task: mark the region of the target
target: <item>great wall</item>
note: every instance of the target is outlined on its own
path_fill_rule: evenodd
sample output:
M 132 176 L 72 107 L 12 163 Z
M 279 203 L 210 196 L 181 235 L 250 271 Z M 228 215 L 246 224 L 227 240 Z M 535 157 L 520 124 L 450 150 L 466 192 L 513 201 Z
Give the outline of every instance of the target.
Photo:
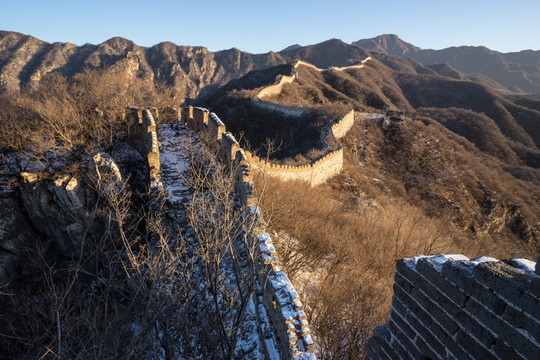
M 388 323 L 375 329 L 373 337 L 366 343 L 370 359 L 538 359 L 540 354 L 540 263 L 522 259 L 514 259 L 502 261 L 485 257 L 471 260 L 461 255 L 444 255 L 440 256 L 421 256 L 398 260 L 391 314 Z
M 538 359 L 540 355 L 540 257 L 536 263 L 525 259 L 513 259 L 501 261 L 491 258 L 469 259 L 461 255 L 441 255 L 437 256 L 420 256 L 398 260 L 391 314 L 388 323 L 376 328 L 366 345 L 370 359 Z M 267 163 L 251 153 L 242 149 L 232 134 L 228 133 L 225 126 L 218 116 L 205 109 L 190 106 L 183 109 L 175 109 L 175 119 L 201 135 L 208 145 L 217 148 L 220 160 L 235 170 L 236 192 L 242 203 L 258 213 L 252 178 L 254 169 L 264 169 L 268 175 L 285 180 L 302 180 L 314 186 L 322 183 L 340 172 L 343 166 L 343 148 L 334 151 L 309 164 L 298 166 L 289 166 Z M 264 230 L 264 222 L 261 213 L 253 237 L 259 244 L 259 282 L 264 285 L 262 303 L 271 320 L 271 324 L 277 337 L 280 359 L 314 358 L 315 346 L 308 321 L 298 294 L 282 269 L 271 238 Z M 127 112 L 138 121 L 133 133 L 139 144 L 138 150 L 146 157 L 150 171 L 150 184 L 161 187 L 159 154 L 156 125 L 151 112 L 147 109 L 127 108 Z M 327 130 L 338 139 L 346 135 L 354 123 L 354 112 L 350 111 Z M 277 83 L 259 92 L 259 98 L 273 93 L 297 76 L 294 72 L 291 76 L 281 76 Z M 364 121 L 381 120 L 381 114 L 359 114 Z M 293 69 L 304 62 L 296 62 Z M 261 106 L 275 106 L 272 102 L 265 105 Z
M 331 67 L 326 69 L 322 69 L 315 66 L 302 60 L 298 60 L 292 63 L 290 69 L 291 70 L 289 75 L 279 75 L 276 80 L 274 84 L 265 87 L 260 90 L 257 95 L 257 99 L 263 99 L 270 96 L 279 94 L 282 89 L 284 84 L 288 84 L 298 79 L 298 74 L 296 70 L 300 66 L 305 66 L 313 69 L 320 72 L 332 71 L 334 70 L 339 71 L 343 71 L 351 69 L 356 69 L 363 68 L 367 61 L 371 60 L 371 57 L 368 57 L 359 64 L 341 67 Z
M 176 119 L 194 131 L 205 141 L 207 146 L 216 148 L 220 161 L 235 172 L 236 186 L 236 192 L 242 203 L 252 209 L 251 213 L 256 215 L 254 231 L 251 235 L 258 244 L 259 256 L 257 257 L 258 277 L 259 284 L 262 284 L 262 304 L 266 313 L 270 319 L 273 330 L 278 340 L 276 345 L 281 359 L 315 359 L 314 354 L 315 348 L 308 321 L 298 294 L 282 269 L 271 238 L 265 230 L 264 218 L 256 206 L 258 201 L 253 190 L 253 182 L 250 164 L 243 150 L 235 139 L 233 135 L 225 131 L 225 126 L 216 115 L 201 108 L 188 107 L 182 110 L 176 109 Z M 131 128 L 135 146 L 140 153 L 145 155 L 150 172 L 149 184 L 155 187 L 161 187 L 159 153 L 158 144 L 153 139 L 157 139 L 157 130 L 152 112 L 148 109 L 130 107 L 126 109 L 125 118 Z M 265 358 L 272 359 L 271 355 L 267 354 Z

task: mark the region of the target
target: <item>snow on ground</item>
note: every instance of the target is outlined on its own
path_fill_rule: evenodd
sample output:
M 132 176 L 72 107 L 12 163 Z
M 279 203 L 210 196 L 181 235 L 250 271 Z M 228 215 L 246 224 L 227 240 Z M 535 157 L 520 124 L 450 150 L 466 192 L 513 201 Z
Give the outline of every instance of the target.
M 189 157 L 186 152 L 187 148 L 194 144 L 199 143 L 199 139 L 193 132 L 183 125 L 177 124 L 164 124 L 159 127 L 160 149 L 161 177 L 171 202 L 180 201 L 189 192 L 188 177 L 187 173 L 190 165 Z
M 158 136 L 160 143 L 161 176 L 167 199 L 164 210 L 170 226 L 174 229 L 177 225 L 184 226 L 186 217 L 184 207 L 190 200 L 191 190 L 189 184 L 188 172 L 190 164 L 190 157 L 188 153 L 192 151 L 204 151 L 205 146 L 193 131 L 183 125 L 178 123 L 159 125 Z M 271 329 L 269 319 L 261 303 L 263 298 L 256 295 L 261 293 L 260 286 L 252 297 L 246 310 L 245 321 L 241 327 L 239 339 L 234 353 L 242 359 L 259 359 L 263 357 L 263 347 L 267 347 L 271 359 L 279 359 L 275 342 L 275 337 Z M 233 276 L 232 269 L 223 269 L 222 274 L 232 282 Z

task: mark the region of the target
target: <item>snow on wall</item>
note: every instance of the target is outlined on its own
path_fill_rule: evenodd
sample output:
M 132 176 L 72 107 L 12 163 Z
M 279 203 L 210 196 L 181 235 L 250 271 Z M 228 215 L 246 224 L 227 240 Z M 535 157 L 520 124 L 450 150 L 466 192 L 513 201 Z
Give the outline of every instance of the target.
M 201 139 L 217 146 L 221 161 L 235 171 L 236 187 L 237 194 L 244 205 L 249 206 L 257 221 L 252 235 L 257 242 L 259 251 L 258 270 L 259 283 L 263 285 L 263 304 L 266 311 L 271 320 L 274 331 L 278 339 L 278 350 L 282 359 L 314 360 L 314 345 L 308 321 L 303 310 L 303 306 L 294 287 L 280 267 L 278 258 L 270 237 L 265 231 L 265 225 L 260 211 L 257 207 L 257 200 L 253 190 L 252 165 L 247 154 L 240 146 L 232 134 L 225 131 L 225 127 L 216 115 L 203 108 L 186 107 L 182 112 L 181 121 L 194 130 L 199 131 Z M 215 122 L 216 126 L 207 124 Z M 222 138 L 217 139 L 218 133 Z M 221 129 L 216 132 L 214 128 Z
M 498 260 L 485 257 L 470 260 L 462 255 L 442 255 L 438 256 L 421 256 L 398 260 L 391 314 L 388 323 L 376 328 L 366 346 L 371 359 L 538 359 L 540 354 L 540 257 L 537 263 L 524 259 Z

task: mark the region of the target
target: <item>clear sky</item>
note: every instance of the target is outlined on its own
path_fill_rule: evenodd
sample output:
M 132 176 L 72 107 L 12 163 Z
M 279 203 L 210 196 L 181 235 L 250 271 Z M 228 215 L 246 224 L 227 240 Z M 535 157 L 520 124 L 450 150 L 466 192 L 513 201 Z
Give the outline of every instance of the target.
M 79 45 L 86 43 L 98 44 L 114 36 L 121 36 L 143 46 L 150 46 L 163 41 L 170 41 L 179 45 L 204 46 L 214 51 L 235 47 L 253 53 L 278 51 L 292 44 L 309 45 L 335 38 L 348 42 L 390 33 L 396 34 L 402 39 L 422 48 L 440 49 L 451 46 L 468 45 L 483 45 L 495 50 L 506 52 L 540 48 L 540 0 L 450 0 L 446 1 L 342 0 L 311 1 L 299 0 L 206 1 L 160 0 L 146 1 L 132 0 L 0 0 L 0 30 L 18 31 L 48 42 L 70 42 Z

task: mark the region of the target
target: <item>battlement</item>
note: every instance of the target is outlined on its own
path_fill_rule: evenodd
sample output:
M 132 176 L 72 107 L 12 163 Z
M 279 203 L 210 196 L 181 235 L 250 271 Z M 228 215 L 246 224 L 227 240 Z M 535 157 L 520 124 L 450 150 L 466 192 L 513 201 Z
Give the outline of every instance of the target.
M 315 186 L 323 183 L 332 177 L 340 173 L 343 168 L 343 149 L 341 144 L 338 149 L 328 153 L 308 164 L 298 165 L 284 165 L 267 162 L 249 151 L 245 151 L 249 161 L 260 170 L 271 176 L 277 177 L 284 181 L 295 180 L 305 181 L 312 186 Z M 337 139 L 343 138 L 354 124 L 354 110 L 351 110 L 325 131 L 324 130 L 321 136 L 323 140 L 329 136 L 333 136 Z
M 540 353 L 540 264 L 524 259 L 499 260 L 485 257 L 470 260 L 462 255 L 442 255 L 438 256 L 420 256 L 398 260 L 391 314 L 388 323 L 375 329 L 366 346 L 371 359 L 449 359 L 536 359 Z
M 234 136 L 226 130 L 225 126 L 218 116 L 202 108 L 186 107 L 182 113 L 181 121 L 194 130 L 198 132 L 201 139 L 217 149 L 219 159 L 235 172 L 235 190 L 242 203 L 250 208 L 252 215 L 256 217 L 256 224 L 252 236 L 257 241 L 259 253 L 258 268 L 259 283 L 263 286 L 263 304 L 266 312 L 271 320 L 275 333 L 278 338 L 278 348 L 281 358 L 298 358 L 307 354 L 313 359 L 314 345 L 306 316 L 303 310 L 303 306 L 294 287 L 280 267 L 278 258 L 270 237 L 265 231 L 265 224 L 260 210 L 257 206 L 258 200 L 255 193 L 252 175 L 252 155 L 240 147 Z

